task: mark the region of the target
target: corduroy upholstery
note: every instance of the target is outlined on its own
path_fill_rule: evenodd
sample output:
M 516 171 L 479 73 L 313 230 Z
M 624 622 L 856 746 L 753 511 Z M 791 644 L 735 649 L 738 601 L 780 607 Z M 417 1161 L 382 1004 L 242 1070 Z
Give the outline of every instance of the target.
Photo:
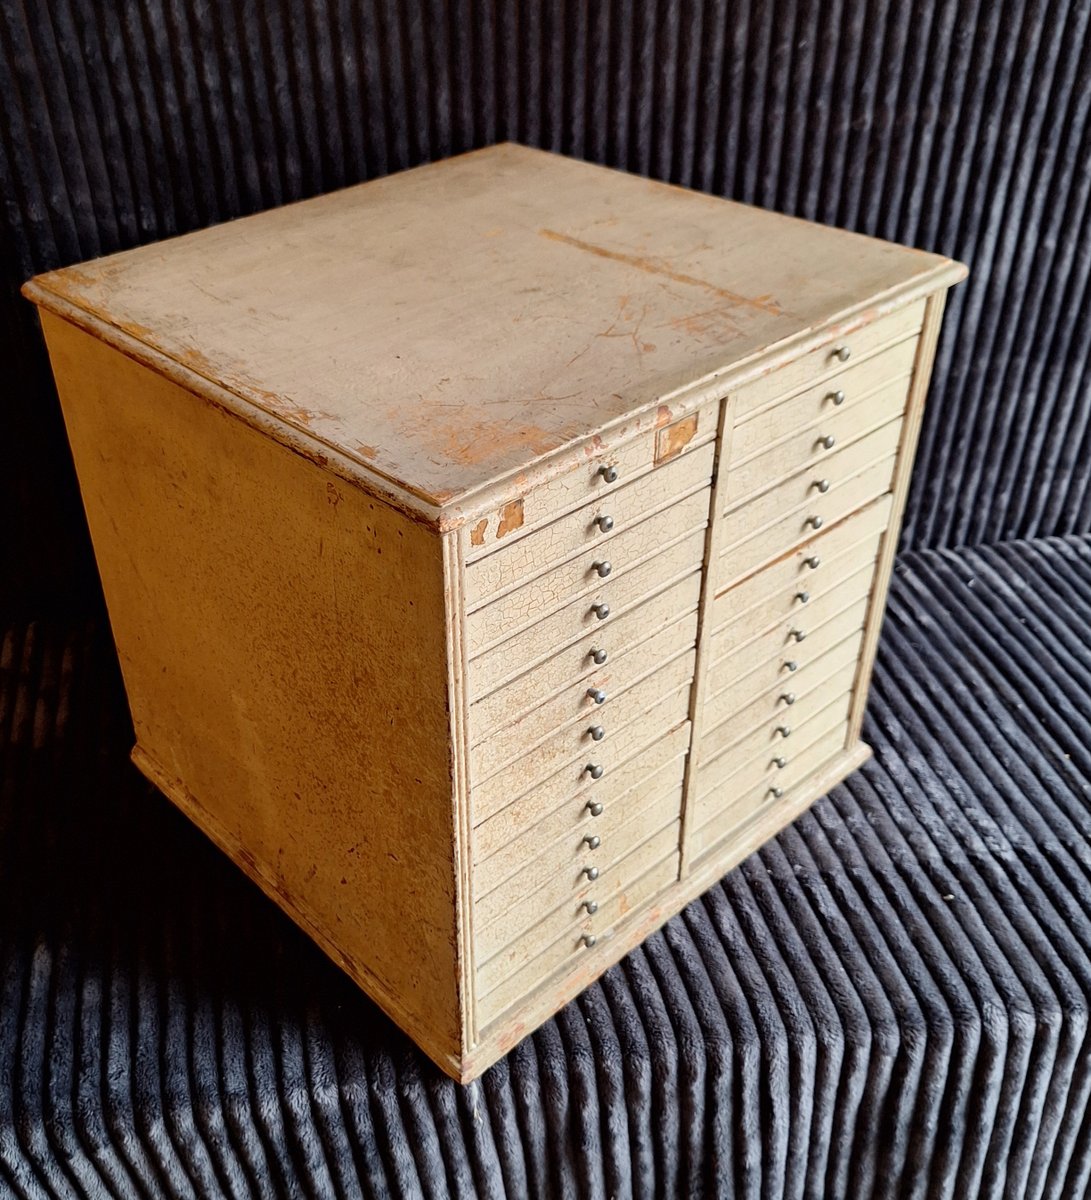
M 531 1196 L 1082 1197 L 1091 1173 L 1087 1031 L 1091 962 L 1091 650 L 1091 5 L 1085 0 L 748 0 L 542 0 L 213 0 L 200 4 L 157 0 L 0 0 L 0 354 L 0 629 L 0 1196 Z M 955 256 L 972 268 L 948 306 L 867 729 L 877 757 L 468 1089 L 449 1082 L 127 764 L 131 736 L 64 436 L 35 319 L 16 288 L 31 273 L 222 220 L 508 137 Z

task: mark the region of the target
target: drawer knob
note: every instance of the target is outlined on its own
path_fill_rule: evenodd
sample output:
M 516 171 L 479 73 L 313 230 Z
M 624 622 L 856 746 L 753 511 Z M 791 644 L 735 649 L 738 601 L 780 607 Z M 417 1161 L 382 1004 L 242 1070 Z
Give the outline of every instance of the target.
M 591 850 L 597 849 L 601 844 L 601 839 L 596 835 L 587 835 L 583 840 Z
M 605 735 L 605 728 L 599 724 L 588 728 L 587 732 L 594 742 L 601 741 Z
M 814 482 L 813 487 L 823 494 L 827 493 L 830 488 L 830 481 L 826 479 L 821 479 Z
M 807 604 L 810 598 L 808 591 L 802 590 L 804 591 L 797 592 L 795 598 L 802 604 Z
M 824 521 L 822 517 L 818 515 L 808 517 L 804 524 L 816 530 L 820 529 L 823 525 Z
M 596 603 L 591 606 L 591 612 L 600 620 L 606 619 L 610 614 L 610 609 L 608 604 L 604 603 Z
M 772 765 L 778 769 L 784 769 L 787 765 L 787 761 L 783 756 L 778 756 L 772 759 Z
M 818 444 L 828 450 L 833 448 L 836 443 L 836 438 L 832 435 L 826 435 L 818 439 Z
M 791 728 L 785 725 L 776 726 L 776 731 L 782 738 L 788 738 L 791 734 Z
M 807 635 L 805 631 L 794 629 L 790 631 L 790 637 L 798 643 L 804 641 Z
M 583 868 L 582 872 L 588 880 L 595 881 L 599 876 L 599 869 L 594 866 L 591 866 Z
M 603 690 L 596 688 L 588 688 L 586 695 L 597 705 L 601 705 L 607 700 L 607 694 Z
M 597 943 L 597 938 L 592 934 L 585 934 L 581 940 L 584 947 L 589 948 L 593 948 Z
M 845 401 L 846 397 L 843 390 L 836 390 L 831 392 L 828 397 L 835 406 L 841 406 Z
M 790 672 L 795 672 L 798 668 L 798 663 L 793 660 L 787 660 L 784 665 L 786 669 Z
M 604 767 L 599 764 L 589 764 L 585 766 L 584 771 L 589 774 L 593 780 L 598 780 L 604 775 Z
M 586 808 L 592 817 L 596 817 L 601 816 L 604 809 L 602 803 L 595 801 L 587 802 Z
M 614 526 L 614 520 L 612 516 L 606 515 L 601 515 L 594 520 L 601 532 L 605 533 L 611 531 Z
M 608 655 L 606 649 L 594 648 L 590 652 L 590 657 L 596 665 L 603 665 L 607 660 Z
M 817 556 L 811 556 L 803 560 L 805 565 L 812 570 L 817 569 L 821 564 L 821 559 Z
M 780 699 L 786 706 L 790 706 L 794 704 L 796 700 L 796 694 L 789 692 L 781 695 Z
M 585 909 L 588 914 L 593 915 L 598 911 L 598 903 L 594 900 L 585 900 L 581 906 Z
M 602 578 L 608 577 L 612 571 L 612 564 L 606 560 L 597 561 L 592 564 L 592 569 Z
M 780 799 L 783 795 L 783 789 L 775 786 L 769 789 L 768 796 L 774 799 Z
M 850 358 L 851 350 L 849 346 L 843 344 L 832 348 L 831 357 L 836 359 L 841 362 L 845 362 Z
M 618 473 L 616 467 L 612 465 L 603 465 L 598 468 L 598 474 L 608 483 L 612 483 L 616 481 L 618 477 Z

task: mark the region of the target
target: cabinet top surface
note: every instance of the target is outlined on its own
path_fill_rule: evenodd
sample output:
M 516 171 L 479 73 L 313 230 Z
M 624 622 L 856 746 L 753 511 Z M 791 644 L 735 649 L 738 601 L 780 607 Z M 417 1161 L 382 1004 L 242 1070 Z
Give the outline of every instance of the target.
M 223 389 L 293 441 L 325 446 L 422 513 L 456 508 L 482 489 L 516 475 L 523 484 L 561 449 L 589 454 L 612 426 L 684 410 L 685 397 L 777 344 L 960 278 L 963 271 L 948 259 L 507 143 L 37 277 L 24 290 L 36 302 L 167 369 L 179 366 L 189 387 Z

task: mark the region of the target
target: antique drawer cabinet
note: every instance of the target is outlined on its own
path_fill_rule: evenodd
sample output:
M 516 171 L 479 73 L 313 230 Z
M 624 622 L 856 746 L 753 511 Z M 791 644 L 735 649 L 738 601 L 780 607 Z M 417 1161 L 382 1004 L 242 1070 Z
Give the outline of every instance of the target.
M 240 865 L 450 1074 L 469 1080 L 864 759 L 860 724 L 945 292 L 965 271 L 952 261 L 513 146 L 501 146 L 38 278 L 25 291 L 40 306 L 136 727 L 135 763 Z

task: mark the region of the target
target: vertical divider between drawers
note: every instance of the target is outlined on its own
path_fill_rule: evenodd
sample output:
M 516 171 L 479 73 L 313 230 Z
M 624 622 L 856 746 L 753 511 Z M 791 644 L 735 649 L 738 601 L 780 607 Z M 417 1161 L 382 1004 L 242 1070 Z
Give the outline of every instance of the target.
M 683 788 L 680 839 L 679 879 L 687 875 L 690 863 L 689 845 L 693 811 L 695 806 L 698 768 L 698 756 L 703 724 L 705 681 L 710 655 L 709 648 L 721 526 L 720 515 L 721 497 L 731 452 L 731 445 L 734 423 L 734 398 L 729 395 L 721 400 L 713 472 L 699 606 L 695 664 L 690 699 L 690 745 Z

